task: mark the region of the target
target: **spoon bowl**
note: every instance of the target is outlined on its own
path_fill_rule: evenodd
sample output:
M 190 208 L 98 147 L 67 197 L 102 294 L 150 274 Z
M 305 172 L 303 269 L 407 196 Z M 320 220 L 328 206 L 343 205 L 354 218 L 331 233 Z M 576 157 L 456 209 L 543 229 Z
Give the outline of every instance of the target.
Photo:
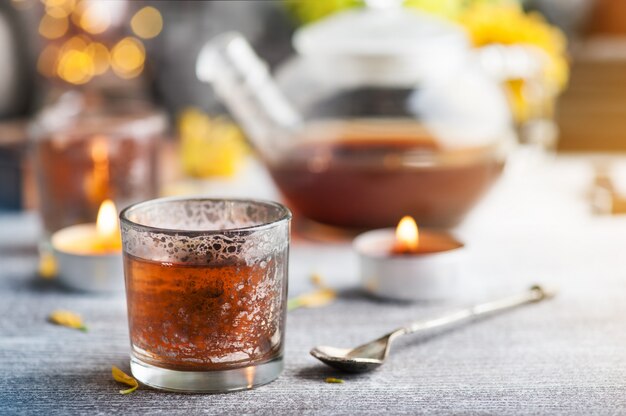
M 328 365 L 332 367 L 346 372 L 359 373 L 371 371 L 377 368 L 383 364 L 389 353 L 391 343 L 390 338 L 392 338 L 394 333 L 392 333 L 375 340 L 352 349 L 339 348 L 327 346 L 320 346 L 313 348 L 310 352 L 313 356 Z

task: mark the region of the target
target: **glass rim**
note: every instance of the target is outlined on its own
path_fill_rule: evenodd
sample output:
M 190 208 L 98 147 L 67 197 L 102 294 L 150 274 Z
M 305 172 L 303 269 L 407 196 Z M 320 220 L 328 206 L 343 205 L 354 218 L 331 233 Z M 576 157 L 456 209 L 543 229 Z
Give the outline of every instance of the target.
M 167 234 L 208 235 L 214 234 L 233 233 L 244 231 L 258 231 L 272 228 L 284 222 L 289 222 L 292 218 L 292 213 L 287 207 L 280 203 L 270 200 L 251 198 L 223 198 L 175 196 L 177 197 L 165 197 L 152 199 L 132 204 L 126 207 L 120 212 L 119 217 L 121 224 L 127 225 L 137 230 L 148 232 Z M 129 219 L 128 216 L 132 211 L 146 206 L 177 201 L 200 201 L 223 202 L 245 202 L 264 205 L 278 208 L 280 214 L 277 219 L 259 224 L 249 226 L 228 228 L 209 230 L 188 230 L 176 228 L 165 228 L 141 224 Z

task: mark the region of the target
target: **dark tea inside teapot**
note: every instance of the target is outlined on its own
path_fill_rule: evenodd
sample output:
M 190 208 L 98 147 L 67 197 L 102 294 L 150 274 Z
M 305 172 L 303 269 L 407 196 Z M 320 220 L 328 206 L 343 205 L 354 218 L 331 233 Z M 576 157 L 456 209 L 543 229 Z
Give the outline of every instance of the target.
M 441 149 L 436 140 L 416 122 L 380 120 L 376 121 L 347 121 L 314 123 L 306 127 L 294 146 L 279 159 L 268 165 L 274 180 L 292 208 L 313 220 L 332 225 L 362 228 L 393 226 L 401 215 L 412 215 L 421 225 L 443 227 L 457 224 L 502 171 L 504 160 L 500 151 L 492 146 L 447 150 Z

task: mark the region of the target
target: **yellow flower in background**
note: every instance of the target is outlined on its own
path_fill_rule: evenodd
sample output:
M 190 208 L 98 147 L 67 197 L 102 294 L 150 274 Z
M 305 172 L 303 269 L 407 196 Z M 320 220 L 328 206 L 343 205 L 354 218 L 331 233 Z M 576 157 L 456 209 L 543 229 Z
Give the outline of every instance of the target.
M 222 117 L 212 117 L 195 108 L 190 108 L 183 111 L 180 115 L 178 123 L 181 147 L 181 153 L 183 169 L 188 175 L 196 177 L 221 176 L 230 176 L 235 174 L 242 163 L 247 152 L 247 148 L 244 137 L 239 128 L 231 121 Z
M 470 8 L 460 15 L 458 20 L 468 31 L 475 46 L 482 46 L 493 43 L 510 44 L 526 44 L 536 46 L 547 54 L 550 62 L 546 70 L 549 78 L 561 89 L 566 85 L 568 76 L 568 64 L 566 58 L 566 38 L 560 30 L 547 22 L 541 14 L 535 12 L 525 13 L 521 7 L 514 3 L 504 5 L 490 5 L 480 4 Z
M 521 6 L 515 3 L 509 3 L 504 5 L 477 4 L 469 8 L 459 15 L 457 21 L 466 28 L 475 46 L 479 47 L 490 44 L 524 44 L 534 46 L 545 53 L 546 61 L 541 82 L 546 89 L 547 97 L 554 97 L 567 86 L 569 71 L 566 48 L 567 44 L 565 36 L 559 29 L 549 24 L 540 13 L 525 13 Z M 512 80 L 506 84 L 515 118 L 519 121 L 523 121 L 529 117 L 531 113 L 529 100 L 526 93 L 527 85 L 524 80 Z M 550 106 L 554 103 L 541 103 Z

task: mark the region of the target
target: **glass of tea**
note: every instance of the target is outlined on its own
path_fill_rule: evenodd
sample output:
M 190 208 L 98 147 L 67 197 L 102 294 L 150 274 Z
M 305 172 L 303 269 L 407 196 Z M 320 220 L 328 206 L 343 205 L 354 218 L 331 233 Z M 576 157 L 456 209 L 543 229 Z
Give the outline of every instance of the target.
M 123 245 L 127 301 L 131 348 L 131 369 L 134 376 L 144 384 L 161 389 L 190 392 L 220 392 L 247 389 L 270 382 L 278 377 L 283 367 L 283 345 L 287 298 L 288 258 L 291 212 L 279 203 L 258 200 L 162 198 L 132 205 L 120 213 Z
M 90 97 L 69 93 L 61 97 L 58 102 L 42 110 L 30 127 L 30 133 L 33 144 L 39 205 L 44 230 L 47 237 L 60 229 L 76 224 L 94 222 L 101 203 L 107 199 L 113 200 L 117 206 L 126 206 L 133 203 L 156 197 L 158 193 L 158 149 L 167 127 L 167 120 L 164 114 L 146 102 L 127 99 L 107 99 L 98 96 Z

